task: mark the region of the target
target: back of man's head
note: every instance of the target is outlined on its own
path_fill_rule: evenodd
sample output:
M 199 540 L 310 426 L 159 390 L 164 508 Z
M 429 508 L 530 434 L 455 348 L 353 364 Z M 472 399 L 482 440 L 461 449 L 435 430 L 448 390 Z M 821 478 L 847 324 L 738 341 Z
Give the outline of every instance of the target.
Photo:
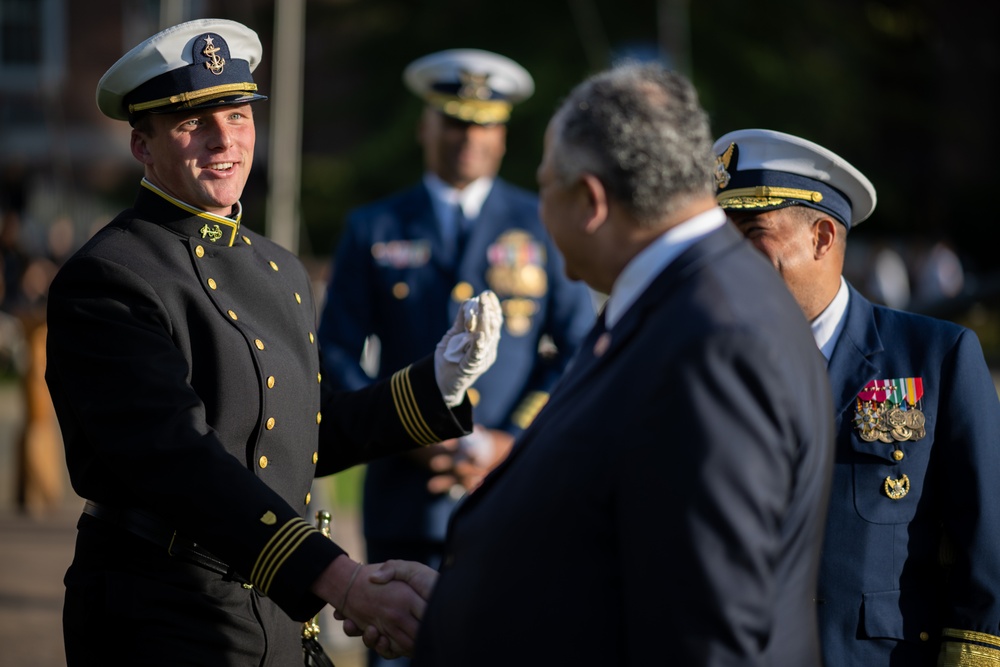
M 592 76 L 574 88 L 552 118 L 553 137 L 558 146 L 555 163 L 557 172 L 564 182 L 572 181 L 583 172 L 597 176 L 613 198 L 626 206 L 640 224 L 652 224 L 670 215 L 694 199 L 713 195 L 715 187 L 713 171 L 712 135 L 707 114 L 701 107 L 694 87 L 686 78 L 657 64 L 628 64 Z

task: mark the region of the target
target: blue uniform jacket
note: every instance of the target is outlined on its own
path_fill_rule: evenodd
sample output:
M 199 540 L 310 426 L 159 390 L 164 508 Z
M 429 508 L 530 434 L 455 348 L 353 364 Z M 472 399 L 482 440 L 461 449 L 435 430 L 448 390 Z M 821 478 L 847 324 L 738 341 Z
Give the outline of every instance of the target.
M 826 667 L 856 665 L 936 665 L 943 632 L 946 665 L 1000 664 L 1000 493 L 1000 402 L 975 333 L 952 323 L 873 305 L 852 288 L 845 328 L 828 364 L 837 419 L 837 453 L 817 605 Z M 921 378 L 923 393 L 917 406 L 925 417 L 925 435 L 919 439 L 887 442 L 862 438 L 856 421 L 860 393 L 871 380 Z M 991 663 L 972 662 L 971 647 L 993 658 Z
M 426 188 L 421 184 L 351 212 L 335 260 L 319 331 L 325 372 L 333 385 L 352 390 L 372 382 L 359 363 L 366 337 L 375 333 L 382 344 L 379 376 L 430 353 L 453 320 L 461 301 L 491 288 L 500 299 L 505 318 L 496 364 L 476 382 L 471 392 L 475 423 L 516 434 L 529 424 L 548 398 L 548 393 L 596 317 L 588 288 L 565 278 L 561 257 L 538 218 L 538 197 L 497 178 L 470 232 L 461 256 L 449 256 Z M 443 541 L 448 517 L 455 501 L 447 495 L 432 496 L 425 490 L 428 474 L 403 457 L 393 457 L 369 463 L 365 487 L 365 533 L 369 538 Z M 559 353 L 547 358 L 538 354 L 542 335 L 550 336 Z

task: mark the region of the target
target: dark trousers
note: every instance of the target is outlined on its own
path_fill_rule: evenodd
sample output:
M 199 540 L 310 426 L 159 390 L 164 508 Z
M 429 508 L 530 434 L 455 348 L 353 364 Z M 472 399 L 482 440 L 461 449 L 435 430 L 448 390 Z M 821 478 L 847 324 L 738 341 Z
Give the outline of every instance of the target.
M 68 667 L 134 665 L 163 666 L 194 665 L 210 667 L 258 665 L 280 667 L 303 664 L 300 624 L 293 621 L 267 599 L 222 575 L 172 557 L 161 547 L 86 515 L 80 518 L 75 557 L 65 577 L 66 593 L 63 614 L 63 627 Z

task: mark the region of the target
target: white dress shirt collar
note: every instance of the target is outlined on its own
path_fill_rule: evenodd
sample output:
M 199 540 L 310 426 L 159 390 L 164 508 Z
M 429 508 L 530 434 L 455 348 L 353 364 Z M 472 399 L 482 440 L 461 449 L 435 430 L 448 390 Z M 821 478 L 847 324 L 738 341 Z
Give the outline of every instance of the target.
M 455 188 L 445 183 L 435 174 L 428 172 L 423 176 L 423 182 L 429 193 L 438 220 L 447 224 L 454 219 L 454 211 L 456 204 L 460 204 L 466 219 L 473 220 L 478 217 L 485 200 L 491 191 L 495 179 L 487 177 L 478 178 L 463 189 Z
M 813 335 L 821 352 L 829 362 L 834 348 L 843 330 L 846 320 L 846 314 L 849 301 L 849 291 L 845 279 L 841 276 L 839 289 L 831 303 L 810 323 Z
M 619 320 L 654 279 L 658 275 L 678 256 L 697 241 L 726 224 L 727 220 L 725 213 L 721 208 L 716 207 L 695 216 L 675 226 L 660 236 L 633 258 L 618 277 L 615 282 L 605 308 L 605 326 L 609 329 Z

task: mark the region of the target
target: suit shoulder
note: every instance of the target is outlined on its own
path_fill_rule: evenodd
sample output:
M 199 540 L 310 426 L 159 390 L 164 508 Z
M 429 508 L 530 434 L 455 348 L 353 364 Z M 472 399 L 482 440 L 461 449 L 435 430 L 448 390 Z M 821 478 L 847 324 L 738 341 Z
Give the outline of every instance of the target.
M 970 329 L 953 322 L 921 314 L 899 310 L 876 304 L 872 305 L 874 317 L 880 331 L 910 332 L 929 339 L 955 339 L 966 333 L 974 333 Z

